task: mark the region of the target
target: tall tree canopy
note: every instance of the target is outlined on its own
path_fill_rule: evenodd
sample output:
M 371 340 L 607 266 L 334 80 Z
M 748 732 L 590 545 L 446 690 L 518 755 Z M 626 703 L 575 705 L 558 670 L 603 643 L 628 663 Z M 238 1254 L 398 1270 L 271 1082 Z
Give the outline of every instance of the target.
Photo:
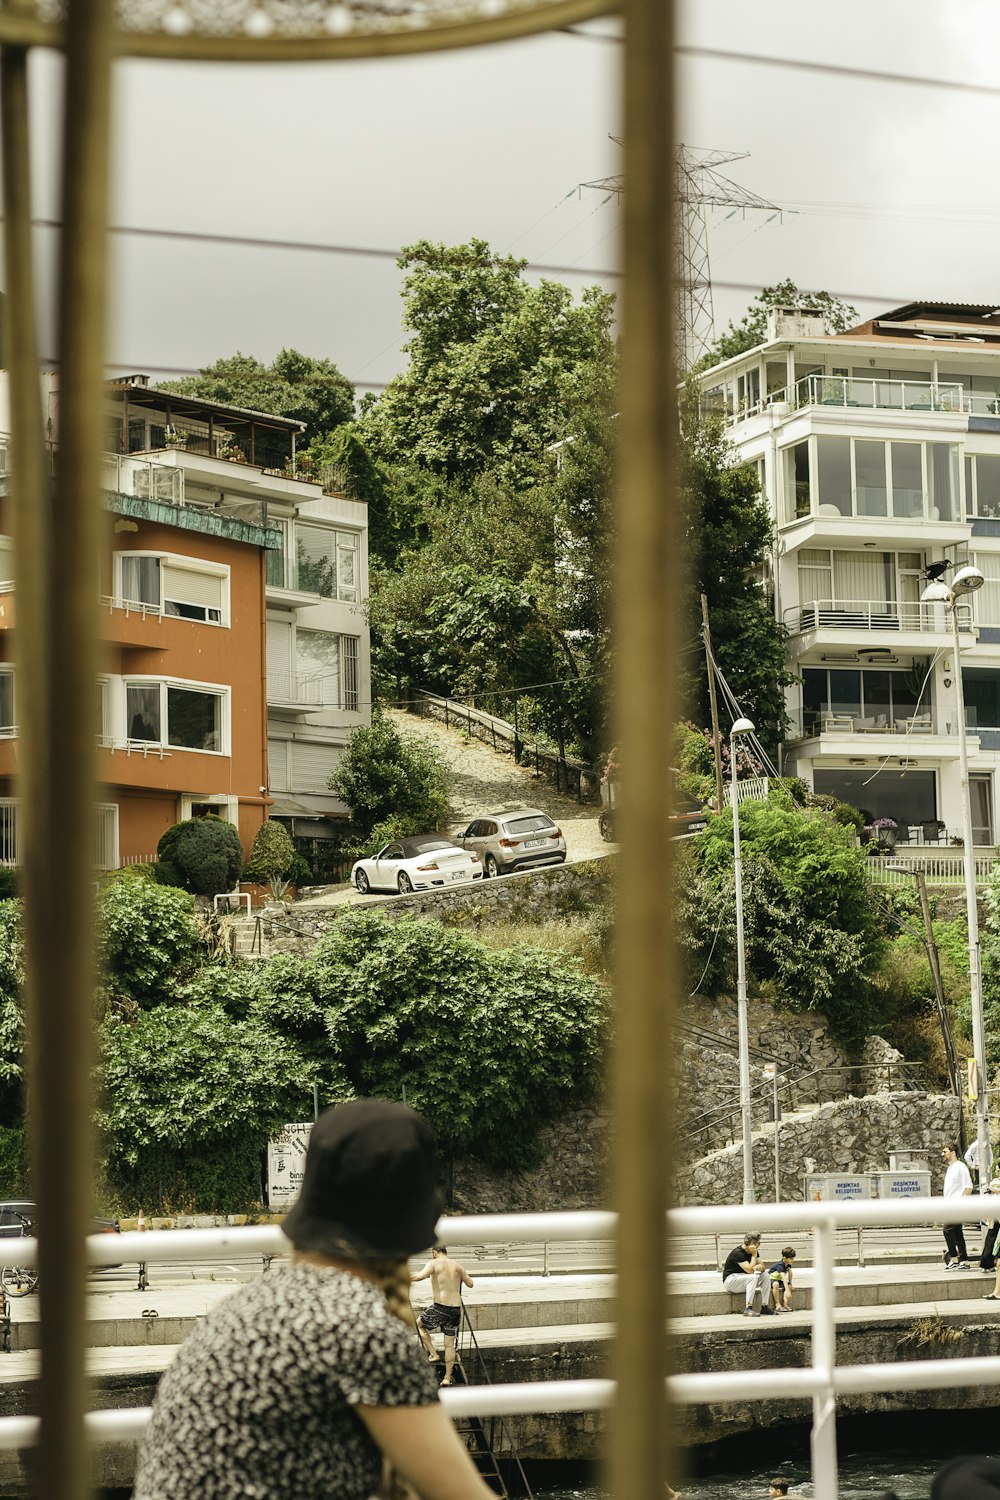
M 453 248 L 424 241 L 405 248 L 398 263 L 407 273 L 403 288 L 403 327 L 413 336 L 405 347 L 410 363 L 380 396 L 364 401 L 359 428 L 372 457 L 387 463 L 406 463 L 466 485 L 489 470 L 519 484 L 539 476 L 548 446 L 567 436 L 566 407 L 593 361 L 611 360 L 614 298 L 595 287 L 586 289 L 577 303 L 567 287 L 546 280 L 533 287 L 521 279 L 526 262 L 493 253 L 486 242 L 475 239 Z
M 707 597 L 714 655 L 740 704 L 765 741 L 775 745 L 785 724 L 783 688 L 793 680 L 784 663 L 783 626 L 776 620 L 768 581 L 772 528 L 753 465 L 736 462 L 720 417 L 699 415 L 695 391 L 682 404 L 681 500 L 684 516 L 686 598 L 684 606 L 687 638 L 697 641 L 701 632 L 700 594 Z M 704 661 L 696 654 L 688 657 L 684 683 L 687 712 L 701 726 L 709 724 L 708 693 Z
M 165 389 L 206 400 L 223 402 L 266 413 L 294 418 L 306 423 L 306 440 L 322 438 L 354 416 L 354 387 L 330 360 L 314 358 L 284 347 L 269 366 L 252 356 L 239 353 L 221 358 L 195 375 L 165 384 Z
M 704 369 L 752 349 L 765 341 L 768 309 L 780 306 L 792 306 L 822 314 L 832 332 L 843 332 L 858 322 L 858 313 L 853 306 L 828 292 L 803 292 L 791 279 L 787 278 L 773 286 L 764 287 L 750 305 L 739 323 L 730 322 L 725 330 L 714 342 L 695 366 L 696 370 Z

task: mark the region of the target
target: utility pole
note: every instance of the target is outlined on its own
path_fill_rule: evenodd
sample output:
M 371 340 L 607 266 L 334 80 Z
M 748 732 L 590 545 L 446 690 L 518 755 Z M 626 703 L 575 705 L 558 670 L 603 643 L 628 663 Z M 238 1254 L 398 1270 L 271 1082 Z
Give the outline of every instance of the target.
M 718 716 L 714 663 L 712 655 L 708 605 L 706 596 L 703 592 L 700 597 L 702 618 L 702 630 L 706 656 L 713 747 L 715 766 L 716 792 L 716 808 L 719 813 L 723 812 L 725 800 L 721 753 L 721 737 Z

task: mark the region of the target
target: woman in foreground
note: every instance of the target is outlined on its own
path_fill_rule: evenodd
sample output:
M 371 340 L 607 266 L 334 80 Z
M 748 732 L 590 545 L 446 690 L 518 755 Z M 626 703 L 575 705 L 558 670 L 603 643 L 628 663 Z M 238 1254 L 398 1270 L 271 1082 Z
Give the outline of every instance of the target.
M 405 1105 L 362 1099 L 324 1112 L 312 1129 L 301 1194 L 282 1225 L 296 1251 L 292 1266 L 261 1278 L 236 1293 L 199 1323 L 160 1383 L 138 1461 L 133 1500 L 368 1500 L 376 1494 L 403 1496 L 407 1480 L 423 1500 L 495 1500 L 476 1470 L 439 1402 L 434 1375 L 420 1351 L 409 1302 L 407 1258 L 432 1246 L 441 1200 L 435 1185 L 432 1129 Z

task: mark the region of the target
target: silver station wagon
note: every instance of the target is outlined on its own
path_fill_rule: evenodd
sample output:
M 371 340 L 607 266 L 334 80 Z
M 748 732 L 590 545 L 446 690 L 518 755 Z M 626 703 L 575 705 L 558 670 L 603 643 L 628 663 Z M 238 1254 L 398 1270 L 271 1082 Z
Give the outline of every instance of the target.
M 567 846 L 561 830 L 549 815 L 537 809 L 522 809 L 493 813 L 475 819 L 453 840 L 458 846 L 476 852 L 482 861 L 484 875 L 490 878 L 519 869 L 566 861 Z

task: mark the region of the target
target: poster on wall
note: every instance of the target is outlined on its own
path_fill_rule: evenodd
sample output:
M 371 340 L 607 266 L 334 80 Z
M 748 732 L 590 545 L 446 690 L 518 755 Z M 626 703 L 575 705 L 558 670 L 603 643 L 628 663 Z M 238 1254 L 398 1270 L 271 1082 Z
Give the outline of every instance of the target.
M 277 1212 L 287 1211 L 298 1196 L 303 1177 L 306 1153 L 313 1122 L 295 1123 L 286 1125 L 278 1136 L 268 1142 L 268 1203 L 271 1210 Z

